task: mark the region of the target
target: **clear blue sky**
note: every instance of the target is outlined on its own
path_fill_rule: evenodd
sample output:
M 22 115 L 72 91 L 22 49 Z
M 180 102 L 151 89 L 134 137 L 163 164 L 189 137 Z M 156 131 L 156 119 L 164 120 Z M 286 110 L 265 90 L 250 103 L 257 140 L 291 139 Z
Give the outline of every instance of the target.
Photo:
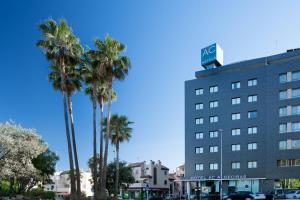
M 283 52 L 287 49 L 300 47 L 300 1 L 296 0 L 277 1 L 247 0 L 243 1 L 157 0 L 146 1 L 136 0 L 119 1 L 109 0 L 105 1 L 95 0 L 83 1 L 69 0 L 33 1 L 2 0 L 0 8 L 0 65 L 1 69 L 0 78 L 0 122 L 12 119 L 23 126 L 36 128 L 47 142 L 52 150 L 59 153 L 61 160 L 58 164 L 58 169 L 66 169 L 68 165 L 61 95 L 53 90 L 47 79 L 48 70 L 46 61 L 40 49 L 36 48 L 35 43 L 41 36 L 36 26 L 50 16 L 57 20 L 62 17 L 66 18 L 76 34 L 81 38 L 82 43 L 91 46 L 94 38 L 98 37 L 102 38 L 107 33 L 126 44 L 128 48 L 126 53 L 132 60 L 132 69 L 124 83 L 116 83 L 115 88 L 118 93 L 118 101 L 113 104 L 113 112 L 127 115 L 135 123 L 132 141 L 121 146 L 121 159 L 131 162 L 146 160 L 161 160 L 164 164 L 172 169 L 184 162 L 184 80 L 194 79 L 194 72 L 201 69 L 200 64 L 200 49 L 214 42 L 218 42 L 224 50 L 225 64 L 246 59 L 254 58 Z M 74 95 L 74 107 L 80 163 L 82 168 L 87 168 L 87 159 L 92 153 L 92 120 L 91 105 L 88 98 L 81 93 Z

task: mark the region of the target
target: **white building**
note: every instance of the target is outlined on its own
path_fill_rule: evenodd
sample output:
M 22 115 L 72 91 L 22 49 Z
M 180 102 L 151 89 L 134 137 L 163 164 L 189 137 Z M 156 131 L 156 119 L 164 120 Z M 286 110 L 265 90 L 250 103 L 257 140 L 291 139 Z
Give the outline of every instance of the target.
M 53 182 L 53 184 L 48 184 L 44 185 L 44 190 L 47 191 L 51 191 L 55 192 L 57 196 L 66 196 L 70 195 L 70 191 L 71 191 L 69 174 L 65 171 L 61 171 L 59 172 L 55 172 L 51 179 Z M 91 183 L 92 175 L 90 171 L 82 171 L 81 174 L 81 192 L 85 194 L 88 198 L 88 196 L 93 196 L 92 185 Z

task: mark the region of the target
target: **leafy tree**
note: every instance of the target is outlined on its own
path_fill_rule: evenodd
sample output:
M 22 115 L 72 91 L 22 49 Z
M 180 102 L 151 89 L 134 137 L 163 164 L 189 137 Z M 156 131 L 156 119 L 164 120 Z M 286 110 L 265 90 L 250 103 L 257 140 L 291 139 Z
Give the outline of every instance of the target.
M 35 168 L 38 169 L 40 174 L 42 178 L 42 183 L 45 184 L 45 183 L 50 181 L 50 175 L 53 175 L 55 171 L 55 167 L 57 162 L 59 159 L 59 157 L 53 152 L 48 149 L 46 151 L 40 154 L 35 158 L 32 159 L 32 162 Z
M 116 168 L 115 187 L 115 195 L 117 195 L 119 191 L 119 157 L 120 143 L 127 141 L 131 138 L 132 128 L 128 126 L 133 123 L 129 121 L 127 117 L 123 115 L 120 116 L 116 114 L 113 114 L 111 118 L 111 127 L 109 135 L 112 144 L 115 145 L 116 149 L 116 155 L 117 153 L 116 160 Z M 104 121 L 104 127 L 105 131 L 107 129 L 106 124 L 108 123 L 106 123 L 108 119 L 106 118 Z
M 75 180 L 74 173 L 74 167 L 72 151 L 72 145 L 70 135 L 68 114 L 67 105 L 67 94 L 65 81 L 65 77 L 67 77 L 66 71 L 66 67 L 73 63 L 79 62 L 81 56 L 83 52 L 83 48 L 80 44 L 79 39 L 75 36 L 73 32 L 64 19 L 60 20 L 59 25 L 52 19 L 48 19 L 47 21 L 39 25 L 39 27 L 42 33 L 43 39 L 37 42 L 37 46 L 43 49 L 45 53 L 46 58 L 50 61 L 52 66 L 59 66 L 59 71 L 61 79 L 61 92 L 63 97 L 64 113 L 65 124 L 67 141 L 68 145 L 68 149 L 69 161 L 71 173 L 70 177 L 71 179 L 71 199 L 75 198 L 75 192 L 80 199 L 80 180 L 77 179 L 77 194 L 76 192 Z
M 35 158 L 39 155 L 47 150 L 47 146 L 46 145 L 38 134 L 35 129 L 27 129 L 13 123 L 9 122 L 10 123 L 0 124 L 0 143 L 1 149 L 5 149 L 5 156 L 1 160 L 0 176 L 1 178 L 9 181 L 10 189 L 10 193 L 17 192 L 23 192 L 33 187 L 38 181 L 42 180 L 39 170 L 35 168 L 31 160 Z

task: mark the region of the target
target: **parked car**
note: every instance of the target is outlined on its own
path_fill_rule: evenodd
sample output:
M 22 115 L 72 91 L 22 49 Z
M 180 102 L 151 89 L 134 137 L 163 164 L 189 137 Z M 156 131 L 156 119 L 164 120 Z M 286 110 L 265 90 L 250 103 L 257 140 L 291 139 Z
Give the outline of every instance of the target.
M 250 195 L 253 193 L 246 191 L 238 191 L 240 192 L 236 192 L 228 195 L 229 196 L 223 199 L 227 200 L 253 200 L 254 198 L 254 197 Z
M 290 199 L 299 199 L 300 197 L 300 190 L 291 190 L 293 191 L 289 191 L 285 194 L 285 198 Z
M 258 193 L 254 193 L 250 194 L 253 198 L 257 200 L 266 199 L 266 195 L 265 194 L 261 192 L 256 192 Z

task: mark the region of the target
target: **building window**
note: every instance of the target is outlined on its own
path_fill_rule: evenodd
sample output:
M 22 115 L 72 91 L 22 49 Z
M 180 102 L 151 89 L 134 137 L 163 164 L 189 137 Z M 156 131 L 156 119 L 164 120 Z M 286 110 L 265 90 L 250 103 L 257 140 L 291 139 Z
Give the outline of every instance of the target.
M 240 135 L 240 129 L 238 128 L 234 129 L 232 129 L 231 132 L 232 136 L 235 136 Z
M 202 154 L 204 152 L 203 147 L 196 147 L 195 149 L 195 153 L 198 154 Z
M 283 90 L 279 92 L 279 99 L 282 100 L 287 99 L 287 90 Z
M 248 168 L 257 168 L 257 161 L 248 161 Z
M 287 124 L 280 124 L 279 127 L 279 132 L 282 133 L 286 133 L 287 131 Z
M 196 118 L 195 121 L 196 125 L 203 124 L 203 118 Z
M 195 89 L 195 93 L 198 97 L 198 95 L 202 95 L 204 91 L 203 88 L 197 88 L 199 89 Z
M 250 119 L 257 118 L 257 111 L 249 111 L 248 114 L 248 118 Z
M 257 95 L 249 95 L 248 98 L 248 102 L 257 102 Z
M 257 84 L 257 79 L 249 79 L 248 81 L 248 85 L 249 87 L 254 86 L 258 85 Z
M 157 185 L 157 169 L 155 166 L 153 169 L 153 176 L 154 174 L 153 180 L 153 184 L 156 185 Z
M 300 131 L 300 122 L 296 122 L 292 123 L 292 132 L 296 132 Z
M 292 115 L 299 115 L 300 113 L 300 105 L 295 105 L 297 106 L 292 106 Z
M 241 100 L 240 101 L 240 97 L 234 97 L 236 98 L 232 98 L 232 105 L 240 104 Z
M 257 134 L 257 132 L 258 128 L 255 126 L 253 127 L 248 127 L 248 134 Z
M 195 167 L 196 171 L 203 171 L 203 164 L 196 164 Z
M 217 138 L 218 136 L 218 131 L 210 131 L 209 134 L 210 138 Z
M 164 184 L 167 185 L 167 180 L 166 181 L 165 179 Z
M 236 89 L 240 88 L 240 82 L 239 81 L 237 82 L 232 82 L 232 89 Z
M 287 141 L 279 141 L 279 150 L 286 150 L 287 148 Z
M 248 150 L 256 150 L 257 148 L 257 143 L 248 143 Z
M 279 77 L 279 82 L 282 83 L 286 83 L 287 81 L 287 73 L 282 73 L 284 74 L 280 74 Z
M 284 160 L 277 160 L 277 166 L 279 167 L 283 167 L 296 166 L 300 166 L 300 159 L 288 159 Z
M 211 101 L 209 104 L 210 109 L 211 108 L 215 108 L 218 107 L 218 101 Z
M 201 132 L 196 132 L 195 134 L 195 138 L 198 139 L 203 139 L 203 133 Z
M 210 93 L 213 93 L 218 92 L 218 86 L 211 86 L 209 89 Z
M 214 153 L 218 152 L 218 146 L 210 146 L 209 149 L 210 149 L 210 153 Z
M 232 162 L 231 164 L 231 168 L 234 169 L 240 169 L 240 162 Z
M 240 151 L 240 144 L 232 144 L 231 147 L 232 151 Z
M 296 72 L 292 72 L 292 81 L 295 81 L 300 80 L 300 71 L 294 71 Z
M 232 120 L 239 120 L 240 118 L 240 113 L 233 113 L 232 116 Z
M 210 164 L 209 167 L 210 165 L 210 170 L 218 170 L 218 163 L 210 163 Z
M 218 122 L 218 116 L 212 116 L 208 119 L 210 119 L 210 123 L 214 123 Z
M 197 110 L 202 110 L 203 108 L 203 103 L 199 103 L 195 104 L 196 111 Z
M 292 98 L 295 98 L 300 97 L 300 88 L 295 88 L 297 89 L 292 89 Z
M 287 116 L 287 107 L 282 107 L 280 108 L 279 109 L 279 115 L 280 117 L 285 116 Z

